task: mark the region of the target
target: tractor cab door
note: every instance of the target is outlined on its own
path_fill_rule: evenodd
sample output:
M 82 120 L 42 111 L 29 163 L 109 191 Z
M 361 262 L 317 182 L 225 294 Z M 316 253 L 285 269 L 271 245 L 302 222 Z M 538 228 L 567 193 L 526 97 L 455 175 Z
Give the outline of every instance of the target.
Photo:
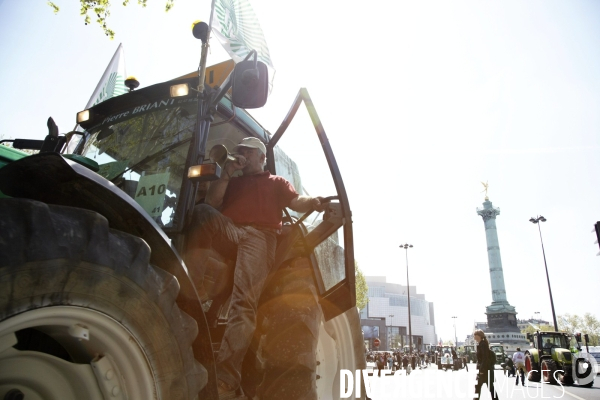
M 297 192 L 301 195 L 326 197 L 330 201 L 325 211 L 321 213 L 315 212 L 299 213 L 287 208 L 288 224 L 300 231 L 305 248 L 312 265 L 322 307 L 326 321 L 355 306 L 356 302 L 355 285 L 355 272 L 351 213 L 346 192 L 336 160 L 321 121 L 306 89 L 301 89 L 284 121 L 268 143 L 267 150 L 267 167 L 271 173 L 284 177 L 293 184 Z

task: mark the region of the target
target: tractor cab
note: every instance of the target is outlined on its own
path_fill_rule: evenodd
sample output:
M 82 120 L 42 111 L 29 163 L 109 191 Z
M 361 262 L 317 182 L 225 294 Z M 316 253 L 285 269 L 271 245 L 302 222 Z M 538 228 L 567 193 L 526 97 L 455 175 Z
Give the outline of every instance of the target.
M 570 349 L 570 336 L 564 333 L 554 332 L 539 332 L 539 343 L 541 343 L 541 347 L 539 347 L 543 354 L 551 355 L 553 349 Z

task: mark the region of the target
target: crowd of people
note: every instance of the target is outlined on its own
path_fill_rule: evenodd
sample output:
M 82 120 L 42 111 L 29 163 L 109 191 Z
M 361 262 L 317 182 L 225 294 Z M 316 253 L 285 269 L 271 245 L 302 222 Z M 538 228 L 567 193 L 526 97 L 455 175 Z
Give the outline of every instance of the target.
M 381 370 L 386 369 L 393 371 L 405 369 L 407 375 L 416 368 L 424 368 L 436 362 L 436 353 L 431 355 L 426 352 L 404 352 L 401 350 L 393 350 L 391 351 L 371 351 L 366 354 L 366 358 L 367 362 L 374 362 L 378 370 L 378 376 L 381 376 Z M 495 380 L 494 374 L 496 358 L 495 354 L 490 350 L 489 343 L 484 332 L 479 329 L 474 332 L 474 339 L 478 343 L 477 350 L 477 381 L 475 389 L 476 399 L 480 397 L 482 386 L 487 385 L 493 400 L 498 400 L 498 396 L 494 386 Z M 518 385 L 520 380 L 523 387 L 525 383 L 525 356 L 521 349 L 517 347 L 517 351 L 503 363 L 504 373 L 516 378 L 515 384 Z M 467 355 L 460 356 L 465 366 L 467 366 L 469 360 Z M 459 357 L 454 349 L 451 349 L 454 360 Z
M 394 349 L 391 351 L 372 351 L 366 354 L 366 358 L 367 362 L 373 362 L 376 364 L 378 371 L 378 376 L 381 376 L 381 370 L 386 369 L 392 371 L 405 370 L 408 375 L 413 370 L 417 368 L 425 368 L 432 363 L 428 353 L 415 351 L 411 352 L 405 352 L 399 349 Z

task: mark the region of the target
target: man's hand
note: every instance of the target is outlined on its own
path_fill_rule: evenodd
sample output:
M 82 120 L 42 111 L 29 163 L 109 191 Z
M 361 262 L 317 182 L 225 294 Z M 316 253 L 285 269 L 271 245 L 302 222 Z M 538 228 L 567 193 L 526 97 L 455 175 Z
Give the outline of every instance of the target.
M 324 198 L 320 196 L 319 196 L 312 199 L 312 205 L 314 209 L 318 212 L 320 212 L 324 211 L 328 203 L 324 202 Z
M 238 154 L 232 155 L 237 160 L 227 162 L 224 167 L 219 180 L 213 181 L 210 184 L 205 199 L 205 203 L 217 209 L 221 207 L 225 193 L 229 184 L 229 180 L 235 171 L 243 169 L 247 162 L 247 159 L 243 156 Z
M 298 196 L 298 197 L 292 200 L 289 207 L 290 208 L 295 211 L 302 212 L 307 212 L 312 210 L 316 210 L 317 212 L 321 212 L 327 207 L 327 202 L 325 202 L 323 197 Z
M 245 167 L 247 161 L 245 157 L 242 155 L 238 154 L 234 154 L 233 157 L 237 160 L 235 161 L 230 161 L 226 163 L 225 168 L 224 168 L 227 175 L 227 179 L 229 179 L 236 171 L 241 170 Z

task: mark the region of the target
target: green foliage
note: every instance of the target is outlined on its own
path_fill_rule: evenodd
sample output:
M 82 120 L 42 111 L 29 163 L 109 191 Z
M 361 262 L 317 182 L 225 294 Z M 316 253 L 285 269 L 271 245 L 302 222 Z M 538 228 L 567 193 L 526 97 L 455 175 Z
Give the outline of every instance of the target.
M 595 316 L 590 313 L 585 313 L 582 317 L 578 315 L 572 315 L 566 312 L 566 314 L 558 316 L 557 321 L 558 319 L 559 330 L 571 333 L 580 332 L 582 333 L 582 341 L 583 339 L 583 334 L 588 334 L 589 338 L 589 345 L 594 346 L 600 345 L 600 321 Z
M 590 313 L 586 313 L 582 316 L 566 313 L 566 314 L 557 316 L 558 327 L 559 331 L 571 334 L 579 332 L 583 334 L 589 334 L 589 346 L 596 346 L 600 345 L 600 321 L 595 316 Z M 550 325 L 543 325 L 539 327 L 539 331 L 554 331 L 554 327 Z M 529 326 L 521 331 L 523 333 L 533 333 L 537 330 L 531 326 Z M 571 342 L 574 346 L 574 341 Z
M 359 310 L 365 308 L 368 302 L 368 287 L 364 275 L 360 269 L 355 259 L 355 274 L 356 296 L 356 305 Z
M 102 28 L 106 36 L 108 36 L 111 40 L 114 39 L 115 32 L 107 26 L 107 20 L 110 15 L 111 4 L 109 0 L 79 0 L 81 5 L 80 15 L 84 17 L 85 26 L 91 23 L 91 19 L 90 14 L 95 15 L 97 19 L 95 20 Z M 48 5 L 52 8 L 55 14 L 59 12 L 60 8 L 54 3 L 48 0 Z M 174 0 L 167 0 L 165 10 L 167 13 L 174 5 Z M 138 0 L 138 4 L 145 8 L 147 4 L 147 0 Z M 130 0 L 124 0 L 122 4 L 123 6 L 127 6 Z
M 53 8 L 53 10 L 55 14 L 59 12 L 60 9 L 59 8 L 57 5 L 50 1 L 49 0 L 47 4 L 52 8 Z

